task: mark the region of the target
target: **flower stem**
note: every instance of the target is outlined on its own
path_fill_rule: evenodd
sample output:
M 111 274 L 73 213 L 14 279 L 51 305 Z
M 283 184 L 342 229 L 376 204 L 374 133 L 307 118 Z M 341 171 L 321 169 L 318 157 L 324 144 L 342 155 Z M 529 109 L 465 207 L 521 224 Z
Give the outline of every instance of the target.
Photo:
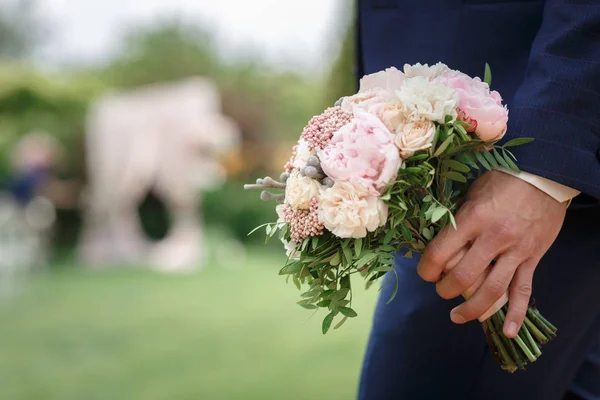
M 548 342 L 549 340 L 533 323 L 528 317 L 524 320 L 525 324 L 532 334 L 540 343 L 544 344 Z
M 542 331 L 548 336 L 550 337 L 554 337 L 556 332 L 556 330 L 554 330 L 545 323 L 542 319 L 535 315 L 531 309 L 528 309 L 527 313 L 527 317 Z
M 542 321 L 543 321 L 555 334 L 558 330 L 559 329 L 550 322 L 535 308 L 530 307 L 527 311 L 532 313 Z

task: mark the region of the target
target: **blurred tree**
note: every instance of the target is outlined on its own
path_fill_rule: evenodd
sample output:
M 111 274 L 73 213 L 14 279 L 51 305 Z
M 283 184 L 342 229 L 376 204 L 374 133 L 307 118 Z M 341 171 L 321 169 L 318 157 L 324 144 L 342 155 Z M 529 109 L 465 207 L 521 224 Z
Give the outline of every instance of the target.
M 0 4 L 0 57 L 5 58 L 22 58 L 31 55 L 48 33 L 48 28 L 47 24 L 36 12 L 37 0 L 14 0 L 12 1 L 5 1 Z
M 124 38 L 122 52 L 105 69 L 103 74 L 109 84 L 121 87 L 130 87 L 162 81 L 166 81 L 196 75 L 213 75 L 218 71 L 219 63 L 218 57 L 212 47 L 210 35 L 196 25 L 188 24 L 174 19 L 170 19 L 158 24 L 132 30 Z

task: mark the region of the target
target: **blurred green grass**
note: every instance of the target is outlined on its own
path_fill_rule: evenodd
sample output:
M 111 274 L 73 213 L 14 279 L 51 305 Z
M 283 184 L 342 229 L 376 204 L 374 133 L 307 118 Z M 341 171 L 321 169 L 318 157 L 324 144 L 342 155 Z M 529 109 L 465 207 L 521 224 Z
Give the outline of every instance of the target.
M 284 259 L 266 251 L 251 249 L 247 259 L 235 268 L 223 267 L 213 258 L 209 266 L 199 273 L 191 275 L 166 276 L 143 269 L 115 269 L 92 271 L 70 265 L 34 278 L 29 284 L 25 293 L 8 304 L 0 305 L 0 400 L 63 400 L 246 399 L 354 399 L 377 290 L 364 291 L 362 281 L 353 281 L 357 291 L 353 305 L 360 317 L 348 321 L 343 327 L 324 336 L 319 331 L 324 312 L 314 315 L 294 304 L 299 294 L 293 285 L 276 274 Z

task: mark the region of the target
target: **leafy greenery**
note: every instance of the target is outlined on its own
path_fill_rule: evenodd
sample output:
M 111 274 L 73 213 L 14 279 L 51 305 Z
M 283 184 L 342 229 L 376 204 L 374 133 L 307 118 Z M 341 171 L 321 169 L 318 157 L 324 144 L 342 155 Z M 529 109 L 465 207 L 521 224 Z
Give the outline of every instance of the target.
M 437 124 L 435 138 L 431 148 L 417 152 L 413 157 L 405 160 L 395 181 L 382 196 L 389 209 L 386 225 L 360 239 L 340 238 L 327 231 L 321 236 L 309 237 L 297 245 L 297 254 L 290 258 L 280 271 L 280 275 L 286 275 L 302 293 L 299 305 L 308 309 L 324 308 L 327 312 L 322 324 L 323 334 L 329 331 L 336 317 L 341 317 L 335 328 L 340 326 L 349 318 L 357 317 L 357 313 L 352 309 L 353 293 L 350 276 L 359 273 L 369 285 L 390 271 L 395 272 L 393 265 L 393 254 L 403 249 L 422 252 L 430 241 L 448 225 L 456 226 L 454 215 L 468 187 L 468 182 L 472 181 L 483 171 L 503 167 L 510 170 L 519 171 L 507 147 L 528 143 L 532 139 L 518 139 L 501 146 L 494 143 L 484 143 L 467 131 L 469 124 L 447 118 L 445 124 Z M 284 242 L 290 242 L 288 224 L 281 222 L 265 225 L 267 239 L 277 236 Z M 389 301 L 397 294 L 395 290 Z

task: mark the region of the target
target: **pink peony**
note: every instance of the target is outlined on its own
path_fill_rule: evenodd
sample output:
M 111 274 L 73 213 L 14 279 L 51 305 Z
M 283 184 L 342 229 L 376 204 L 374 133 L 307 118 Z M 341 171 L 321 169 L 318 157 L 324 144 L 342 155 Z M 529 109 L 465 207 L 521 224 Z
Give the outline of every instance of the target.
M 394 137 L 382 122 L 374 115 L 358 112 L 353 120 L 334 134 L 331 140 L 325 148 L 318 152 L 322 168 L 326 175 L 336 181 L 341 180 L 361 184 L 374 194 L 380 194 L 388 184 L 393 182 L 402 163 L 398 150 L 394 144 Z
M 508 112 L 507 107 L 502 105 L 502 99 L 498 92 L 494 91 L 490 91 L 489 86 L 478 78 L 473 78 L 461 72 L 453 70 L 446 70 L 441 76 L 436 79 L 452 87 L 459 95 L 458 113 L 462 120 L 470 123 L 476 135 L 485 142 L 489 142 L 501 139 L 507 130 Z

